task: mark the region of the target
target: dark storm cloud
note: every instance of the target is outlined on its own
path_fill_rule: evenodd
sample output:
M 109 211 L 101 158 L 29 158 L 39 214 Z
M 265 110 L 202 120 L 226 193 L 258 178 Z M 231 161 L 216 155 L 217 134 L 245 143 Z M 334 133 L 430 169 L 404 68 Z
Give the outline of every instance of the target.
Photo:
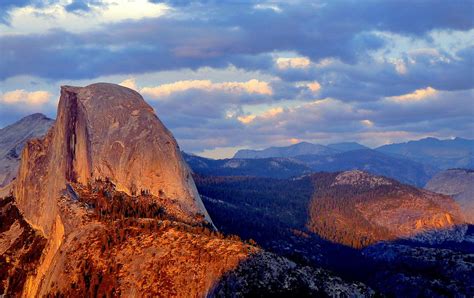
M 195 69 L 204 66 L 225 67 L 231 64 L 248 69 L 264 69 L 269 67 L 271 60 L 269 54 L 278 51 L 295 51 L 316 61 L 322 58 L 335 57 L 346 63 L 355 63 L 366 57 L 369 52 L 384 47 L 384 39 L 373 33 L 374 29 L 421 36 L 434 29 L 466 30 L 473 27 L 471 1 L 441 1 L 434 4 L 425 0 L 412 4 L 404 1 L 371 2 L 333 1 L 326 3 L 303 2 L 287 3 L 272 2 L 279 10 L 255 8 L 254 2 L 244 1 L 194 3 L 189 8 L 184 1 L 178 1 L 178 12 L 156 19 L 146 19 L 106 25 L 101 29 L 91 32 L 73 34 L 58 31 L 41 35 L 4 36 L 0 38 L 0 50 L 2 54 L 0 79 L 26 74 L 55 79 L 69 79 L 92 78 L 100 75 L 143 72 L 185 68 Z M 84 9 L 97 1 L 75 1 L 71 9 L 79 10 Z M 192 8 L 193 18 L 189 17 Z
M 407 54 L 396 63 L 402 63 L 403 71 L 398 71 L 395 62 L 380 61 L 370 58 L 361 60 L 356 64 L 347 64 L 335 61 L 325 66 L 312 66 L 305 68 L 274 69 L 274 73 L 287 82 L 308 81 L 316 80 L 322 85 L 320 97 L 331 97 L 349 101 L 376 101 L 382 97 L 393 96 L 409 93 L 417 89 L 425 88 L 429 86 L 439 90 L 464 90 L 474 88 L 474 47 L 468 47 L 452 55 L 434 50 Z

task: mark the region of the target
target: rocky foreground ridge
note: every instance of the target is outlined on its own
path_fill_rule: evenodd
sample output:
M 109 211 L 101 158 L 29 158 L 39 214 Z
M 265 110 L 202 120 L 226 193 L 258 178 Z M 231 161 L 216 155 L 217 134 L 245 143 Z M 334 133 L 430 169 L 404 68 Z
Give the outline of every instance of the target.
M 9 296 L 41 297 L 51 295 L 82 296 L 155 296 L 200 297 L 208 295 L 233 295 L 233 284 L 255 284 L 246 295 L 291 293 L 296 291 L 308 295 L 373 295 L 372 291 L 361 283 L 347 283 L 323 271 L 314 271 L 267 253 L 255 246 L 243 242 L 237 237 L 226 237 L 216 232 L 196 190 L 193 180 L 173 137 L 137 92 L 117 85 L 101 83 L 83 87 L 62 86 L 56 122 L 43 139 L 30 140 L 23 150 L 17 179 L 13 182 L 11 196 L 0 200 L 0 217 L 2 221 L 0 232 L 0 292 Z M 275 273 L 287 282 L 274 284 L 273 279 L 257 283 L 250 273 L 268 277 Z

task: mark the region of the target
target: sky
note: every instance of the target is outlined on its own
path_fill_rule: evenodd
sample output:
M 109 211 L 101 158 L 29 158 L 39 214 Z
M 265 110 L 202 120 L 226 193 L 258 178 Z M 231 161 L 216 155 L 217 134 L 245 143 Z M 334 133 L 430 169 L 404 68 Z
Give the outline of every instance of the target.
M 474 1 L 408 0 L 372 1 L 303 1 L 203 0 L 199 1 L 119 0 L 1 0 L 0 5 L 0 128 L 10 124 L 31 113 L 41 112 L 54 119 L 61 85 L 85 86 L 97 82 L 116 83 L 139 91 L 176 138 L 182 150 L 214 158 L 230 157 L 238 149 L 288 145 L 302 141 L 324 144 L 349 141 L 355 141 L 372 147 L 431 136 L 442 138 L 462 137 L 474 139 Z

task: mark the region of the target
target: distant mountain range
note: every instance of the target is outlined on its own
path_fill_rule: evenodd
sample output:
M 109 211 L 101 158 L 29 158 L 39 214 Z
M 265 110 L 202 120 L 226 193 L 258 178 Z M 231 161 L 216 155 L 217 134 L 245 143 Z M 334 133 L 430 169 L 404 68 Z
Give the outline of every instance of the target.
M 291 166 L 295 170 L 286 172 L 297 172 L 304 164 L 313 171 L 327 171 L 331 172 L 357 169 L 367 171 L 374 174 L 387 176 L 422 188 L 430 178 L 442 169 L 459 167 L 474 168 L 474 140 L 458 138 L 445 140 L 441 140 L 433 138 L 427 138 L 419 140 L 402 143 L 386 145 L 373 149 L 354 142 L 350 142 L 325 145 L 315 144 L 304 142 L 284 147 L 272 147 L 261 150 L 240 150 L 234 155 L 234 159 L 254 159 L 289 158 L 288 166 L 296 161 L 300 162 L 298 168 Z M 249 173 L 249 176 L 255 176 L 278 177 L 274 175 L 265 175 L 265 173 L 271 173 L 272 169 L 263 170 L 264 164 L 260 164 L 259 174 Z M 220 175 L 218 170 L 215 175 Z
M 384 154 L 375 150 L 367 149 L 362 149 L 323 156 L 317 155 L 308 155 L 298 156 L 294 158 L 310 167 L 313 171 L 318 172 L 322 171 L 329 172 L 333 172 L 351 170 L 363 170 L 377 175 L 381 175 L 395 179 L 401 182 L 421 187 L 423 187 L 430 178 L 438 171 L 436 168 L 407 159 Z
M 430 137 L 419 140 L 385 145 L 375 148 L 374 150 L 384 153 L 406 158 L 442 169 L 453 168 L 470 168 L 474 167 L 474 140 L 458 138 L 442 140 Z M 282 147 L 272 147 L 260 150 L 252 150 L 246 149 L 237 151 L 233 158 L 260 158 L 283 157 L 295 157 L 301 155 L 327 155 L 370 148 L 355 142 L 348 142 L 324 145 L 302 142 L 300 143 Z
M 442 169 L 457 168 L 474 168 L 474 140 L 459 138 L 440 140 L 432 137 L 415 141 L 411 141 L 404 143 L 385 145 L 375 149 L 381 152 L 394 155 L 401 156 Z
M 303 175 L 312 172 L 312 169 L 303 162 L 295 159 L 283 158 L 242 159 L 238 158 L 216 160 L 185 153 L 183 151 L 183 156 L 185 160 L 194 172 L 202 175 L 223 176 L 252 176 L 259 177 L 282 178 L 286 178 Z
M 334 154 L 340 151 L 326 146 L 304 142 L 300 143 L 296 144 L 285 147 L 271 147 L 266 149 L 260 150 L 239 150 L 234 156 L 234 158 L 241 158 L 250 159 L 263 158 L 282 157 L 286 158 L 310 154 L 325 155 Z

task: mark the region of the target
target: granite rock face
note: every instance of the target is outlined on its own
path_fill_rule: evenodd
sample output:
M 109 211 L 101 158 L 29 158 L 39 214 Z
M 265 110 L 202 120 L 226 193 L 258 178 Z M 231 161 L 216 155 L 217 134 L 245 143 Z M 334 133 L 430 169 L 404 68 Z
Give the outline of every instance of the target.
M 80 183 L 84 185 L 99 179 L 108 179 L 114 183 L 118 189 L 130 195 L 146 193 L 156 196 L 167 197 L 191 217 L 203 216 L 211 222 L 198 194 L 188 168 L 181 156 L 177 143 L 172 135 L 161 122 L 152 109 L 136 91 L 113 84 L 99 83 L 83 87 L 62 86 L 56 123 L 43 140 L 33 140 L 26 145 L 21 157 L 21 164 L 14 192 L 18 206 L 29 222 L 49 236 L 58 214 L 57 199 L 69 183 Z

